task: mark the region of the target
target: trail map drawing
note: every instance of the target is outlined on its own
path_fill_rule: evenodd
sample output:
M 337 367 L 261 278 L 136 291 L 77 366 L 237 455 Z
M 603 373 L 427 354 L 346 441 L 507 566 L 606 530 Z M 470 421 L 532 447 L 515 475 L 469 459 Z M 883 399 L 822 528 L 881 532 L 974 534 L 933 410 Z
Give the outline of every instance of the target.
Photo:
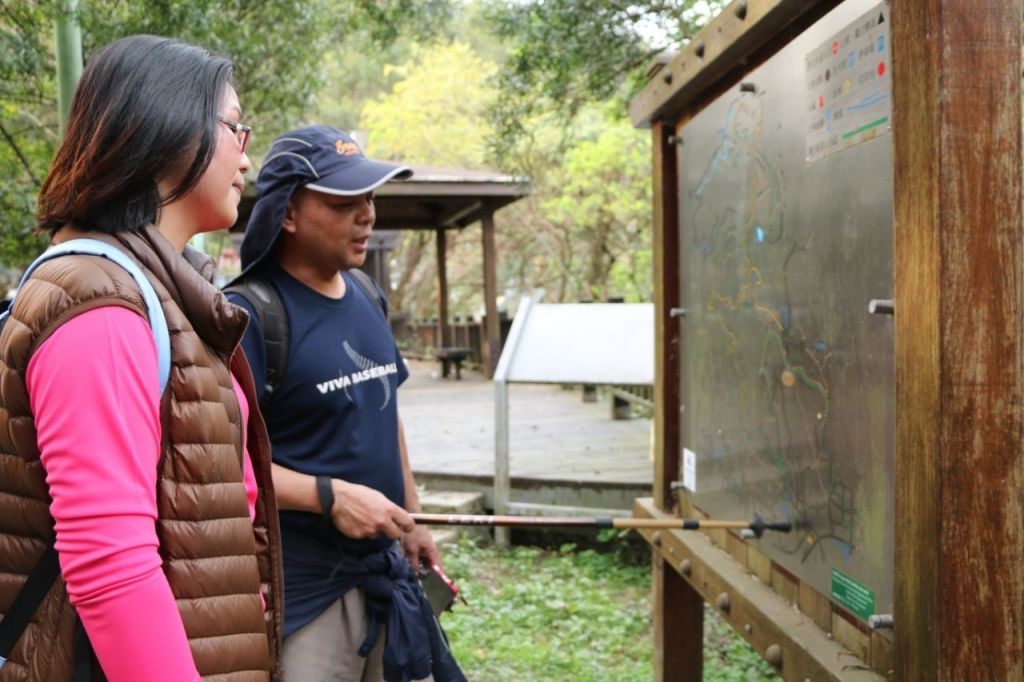
M 712 515 L 760 513 L 767 518 L 789 518 L 803 522 L 799 532 L 762 541 L 758 547 L 794 575 L 835 599 L 835 573 L 870 592 L 879 607 L 891 602 L 892 318 L 867 313 L 869 299 L 892 298 L 892 139 L 883 128 L 849 146 L 808 160 L 807 112 L 821 96 L 805 87 L 808 54 L 835 40 L 835 31 L 866 24 L 862 12 L 881 13 L 865 2 L 858 10 L 800 38 L 681 127 L 680 204 L 681 208 L 682 348 L 683 441 L 696 456 L 695 504 Z M 885 43 L 870 35 L 873 47 Z

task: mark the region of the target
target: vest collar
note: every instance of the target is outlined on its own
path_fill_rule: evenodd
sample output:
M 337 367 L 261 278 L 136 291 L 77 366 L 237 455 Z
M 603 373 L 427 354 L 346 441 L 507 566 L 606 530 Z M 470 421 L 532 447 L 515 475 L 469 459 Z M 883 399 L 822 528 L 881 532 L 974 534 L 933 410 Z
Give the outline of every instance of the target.
M 210 259 L 187 246 L 183 256 L 152 224 L 137 232 L 128 231 L 117 233 L 114 237 L 119 245 L 135 257 L 164 287 L 170 296 L 181 308 L 202 340 L 212 348 L 226 355 L 231 355 L 241 339 L 249 318 L 244 310 L 230 303 L 211 281 L 214 269 Z

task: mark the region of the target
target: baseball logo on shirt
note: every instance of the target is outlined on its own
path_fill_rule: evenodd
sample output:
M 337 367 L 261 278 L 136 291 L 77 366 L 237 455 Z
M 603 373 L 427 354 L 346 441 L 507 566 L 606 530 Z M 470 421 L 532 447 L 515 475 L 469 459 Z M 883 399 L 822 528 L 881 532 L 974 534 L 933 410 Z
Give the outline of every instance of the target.
M 359 371 L 347 374 L 340 372 L 337 378 L 316 384 L 318 390 L 324 395 L 337 390 L 343 390 L 350 401 L 352 397 L 348 390 L 349 387 L 372 379 L 376 379 L 381 382 L 384 394 L 384 399 L 379 409 L 384 410 L 390 402 L 392 393 L 388 376 L 398 373 L 397 363 L 380 364 L 362 355 L 351 346 L 347 341 L 343 341 L 343 347 L 345 352 L 355 365 L 359 367 Z

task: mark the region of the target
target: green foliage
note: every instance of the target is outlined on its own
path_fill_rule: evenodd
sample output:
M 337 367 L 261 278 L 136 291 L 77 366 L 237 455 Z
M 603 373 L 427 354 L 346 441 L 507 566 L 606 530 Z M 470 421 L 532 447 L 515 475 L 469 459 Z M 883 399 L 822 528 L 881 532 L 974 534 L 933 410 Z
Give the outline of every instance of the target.
M 277 134 L 296 125 L 322 120 L 346 129 L 369 128 L 369 154 L 427 165 L 482 169 L 489 163 L 488 149 L 501 131 L 487 113 L 499 110 L 515 120 L 522 134 L 507 144 L 500 170 L 531 177 L 534 194 L 499 214 L 499 283 L 511 301 L 538 286 L 548 290 L 548 300 L 564 301 L 620 295 L 631 301 L 650 299 L 649 141 L 622 119 L 626 89 L 601 70 L 628 63 L 628 54 L 648 54 L 655 31 L 636 28 L 659 12 L 678 13 L 682 0 L 664 6 L 632 5 L 628 12 L 612 3 L 515 2 L 428 0 L 289 0 L 156 0 L 152 1 L 92 0 L 82 4 L 81 19 L 86 55 L 122 35 L 141 32 L 169 35 L 205 46 L 233 58 L 241 101 L 256 129 L 250 155 L 257 161 Z M 0 209 L 0 263 L 24 264 L 42 245 L 31 233 L 33 202 L 57 142 L 52 23 L 58 0 L 0 3 Z M 430 241 L 411 233 L 395 260 L 401 288 L 394 302 L 418 317 L 431 314 L 434 303 L 434 266 Z M 453 314 L 476 315 L 482 307 L 479 238 L 472 230 L 450 236 L 449 261 Z M 539 94 L 530 109 L 519 111 L 520 101 L 497 89 L 516 70 L 498 64 L 511 54 L 510 65 L 523 65 L 523 93 Z M 562 84 L 542 80 L 551 73 L 562 73 Z M 596 105 L 585 102 L 610 93 L 614 98 Z M 493 19 L 501 20 L 496 36 Z
M 91 0 L 81 3 L 79 13 L 85 59 L 105 44 L 124 36 L 141 33 L 169 36 L 200 45 L 231 58 L 235 65 L 236 85 L 243 105 L 256 129 L 251 155 L 256 159 L 277 134 L 302 122 L 313 109 L 315 96 L 323 85 L 330 61 L 323 56 L 342 52 L 378 55 L 381 42 L 391 42 L 398 33 L 427 39 L 446 31 L 451 0 L 157 0 L 125 2 L 121 0 Z M 0 4 L 0 181 L 0 264 L 25 265 L 40 249 L 44 240 L 32 235 L 34 201 L 57 143 L 58 120 L 56 110 L 53 21 L 64 3 L 58 0 L 25 0 Z
M 468 602 L 443 618 L 456 657 L 470 679 L 482 682 L 506 680 L 650 680 L 652 648 L 650 636 L 649 570 L 645 567 L 621 565 L 613 556 L 589 550 L 576 553 L 572 544 L 553 551 L 524 546 L 503 550 L 464 543 L 444 554 L 446 571 L 456 580 Z
M 32 234 L 35 195 L 43 178 L 56 141 L 57 120 L 55 87 L 52 74 L 55 67 L 51 50 L 52 34 L 52 3 L 25 3 L 0 3 L 0 263 L 11 264 L 25 261 L 40 250 L 44 240 Z M 13 284 L 12 277 L 2 276 L 3 289 Z
M 313 107 L 303 115 L 305 120 L 324 123 L 351 131 L 359 128 L 361 110 L 366 102 L 385 95 L 399 78 L 393 71 L 385 75 L 386 65 L 407 62 L 411 57 L 414 46 L 408 41 L 399 40 L 378 46 L 366 32 L 356 32 L 346 37 L 344 49 L 330 50 L 323 55 L 324 82 L 315 94 Z
M 479 57 L 490 63 L 497 64 L 503 63 L 509 54 L 509 46 L 496 33 L 488 6 L 489 0 L 460 0 L 458 12 L 453 14 L 450 26 L 450 37 L 470 45 Z
M 351 25 L 353 29 L 361 25 L 367 26 L 370 37 L 376 45 L 385 45 L 398 39 L 402 30 L 420 39 L 434 38 L 447 35 L 447 25 L 452 21 L 453 9 L 449 0 L 354 0 Z
M 653 56 L 665 50 L 677 49 L 724 4 L 724 0 L 656 0 L 649 2 L 626 0 L 494 0 L 488 8 L 499 35 L 513 44 L 513 50 L 502 71 L 500 81 L 501 103 L 490 111 L 498 135 L 492 150 L 496 158 L 503 159 L 517 141 L 529 132 L 524 123 L 540 111 L 558 109 L 566 126 L 586 103 L 618 99 L 622 108 L 643 82 L 643 73 Z
M 120 37 L 137 33 L 167 35 L 203 46 L 231 58 L 235 65 L 237 87 L 248 119 L 258 127 L 254 153 L 266 148 L 276 135 L 304 121 L 326 79 L 332 56 L 380 52 L 401 30 L 410 36 L 434 37 L 449 11 L 448 0 L 413 2 L 409 0 L 202 0 L 153 0 L 147 2 L 91 1 L 81 17 L 87 53 Z
M 774 672 L 770 665 L 761 658 L 754 649 L 735 633 L 728 624 L 723 621 L 715 610 L 705 604 L 705 619 L 703 675 L 704 682 L 767 682 L 780 679 Z
M 359 126 L 371 132 L 367 151 L 372 155 L 434 166 L 478 167 L 483 163 L 486 139 L 490 132 L 483 115 L 495 96 L 490 84 L 496 72 L 495 65 L 482 61 L 466 43 L 454 42 L 427 49 L 417 49 L 410 60 L 398 66 L 385 67 L 385 75 L 395 75 L 397 80 L 388 94 L 365 104 Z
M 169 36 L 202 46 L 231 58 L 235 65 L 236 88 L 250 119 L 263 126 L 283 124 L 307 105 L 321 82 L 321 70 L 317 67 L 318 59 L 345 27 L 344 15 L 335 11 L 337 3 L 330 0 L 311 0 L 304 2 L 221 0 L 151 0 L 145 3 L 104 0 L 82 3 L 81 19 L 84 50 L 87 56 L 112 41 L 128 35 L 143 33 Z
M 596 549 L 581 550 L 572 542 L 551 549 L 521 546 L 504 549 L 478 546 L 466 541 L 444 551 L 445 570 L 456 582 L 469 604 L 459 604 L 442 618 L 455 656 L 469 679 L 481 682 L 497 682 L 506 680 L 643 681 L 652 679 L 653 634 L 651 620 L 649 553 L 640 561 L 622 556 L 615 548 L 625 540 L 623 531 L 611 530 L 599 532 Z M 757 682 L 777 679 L 767 663 L 720 619 L 713 609 L 705 608 L 704 680 L 716 682 Z
M 564 162 L 551 179 L 552 185 L 560 189 L 560 193 L 542 204 L 554 226 L 552 234 L 564 242 L 561 246 L 578 266 L 567 268 L 559 283 L 558 301 L 573 298 L 604 300 L 611 294 L 627 296 L 631 301 L 649 300 L 649 269 L 636 269 L 645 260 L 649 265 L 651 196 L 650 171 L 650 144 L 648 135 L 635 129 L 627 121 L 602 117 L 596 112 L 589 112 L 590 116 L 578 116 L 576 120 L 587 123 L 592 132 L 569 149 Z M 618 264 L 618 284 L 629 289 L 624 291 L 610 291 L 609 275 Z M 630 258 L 624 272 L 623 257 L 636 251 L 647 251 L 646 257 Z M 643 274 L 642 281 L 631 278 Z
M 408 45 L 408 58 L 396 65 L 382 65 L 381 70 L 391 87 L 363 105 L 358 126 L 368 132 L 367 152 L 372 156 L 437 167 L 480 168 L 485 157 L 486 140 L 491 133 L 484 113 L 495 95 L 491 85 L 496 69 L 495 65 L 481 58 L 466 42 L 453 42 L 430 46 Z M 393 307 L 421 316 L 432 314 L 435 304 L 435 278 L 434 259 L 428 257 L 423 233 L 407 232 L 396 258 L 397 288 L 390 294 Z M 451 235 L 450 260 L 452 281 L 466 283 L 467 275 L 476 282 L 482 281 L 479 271 L 479 250 L 461 254 L 459 236 Z M 453 310 L 464 311 L 473 297 L 479 302 L 478 285 L 464 287 L 457 284 L 452 289 Z
M 529 176 L 533 195 L 502 210 L 498 217 L 499 279 L 511 301 L 539 286 L 547 290 L 549 301 L 603 300 L 614 294 L 632 301 L 650 300 L 650 145 L 648 133 L 635 130 L 613 106 L 587 106 L 575 116 L 571 135 L 563 135 L 555 114 L 540 114 L 529 120 L 530 136 L 517 142 L 502 171 Z M 486 164 L 486 146 L 495 133 L 485 114 L 498 95 L 493 83 L 497 68 L 464 42 L 412 47 L 410 58 L 397 66 L 383 67 L 387 78 L 395 78 L 388 91 L 365 103 L 359 125 L 369 132 L 369 154 L 424 165 L 479 169 Z M 392 264 L 398 287 L 390 293 L 394 307 L 421 318 L 435 315 L 435 264 L 420 234 L 408 233 Z M 476 315 L 482 308 L 482 275 L 479 240 L 474 230 L 448 234 L 448 272 L 452 315 Z

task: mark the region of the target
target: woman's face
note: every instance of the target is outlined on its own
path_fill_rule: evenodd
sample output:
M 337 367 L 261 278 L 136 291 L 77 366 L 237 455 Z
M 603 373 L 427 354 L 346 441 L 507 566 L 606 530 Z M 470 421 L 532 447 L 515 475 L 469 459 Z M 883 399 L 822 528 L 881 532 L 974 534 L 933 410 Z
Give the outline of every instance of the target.
M 194 190 L 201 198 L 206 207 L 206 213 L 202 217 L 201 232 L 226 228 L 234 224 L 238 215 L 238 207 L 244 187 L 244 174 L 250 167 L 250 161 L 247 155 L 241 151 L 235 132 L 226 124 L 221 123 L 214 153 L 210 163 Z M 230 122 L 240 122 L 243 114 L 234 87 L 228 86 L 221 104 L 220 118 Z
M 193 234 L 227 228 L 234 224 L 238 215 L 238 207 L 244 186 L 244 174 L 250 167 L 250 159 L 241 151 L 236 134 L 227 124 L 222 122 L 217 125 L 218 131 L 213 155 L 207 168 L 197 183 L 187 195 L 180 200 L 187 220 L 193 224 Z M 242 114 L 236 91 L 228 85 L 220 107 L 220 119 L 235 123 L 241 122 Z

